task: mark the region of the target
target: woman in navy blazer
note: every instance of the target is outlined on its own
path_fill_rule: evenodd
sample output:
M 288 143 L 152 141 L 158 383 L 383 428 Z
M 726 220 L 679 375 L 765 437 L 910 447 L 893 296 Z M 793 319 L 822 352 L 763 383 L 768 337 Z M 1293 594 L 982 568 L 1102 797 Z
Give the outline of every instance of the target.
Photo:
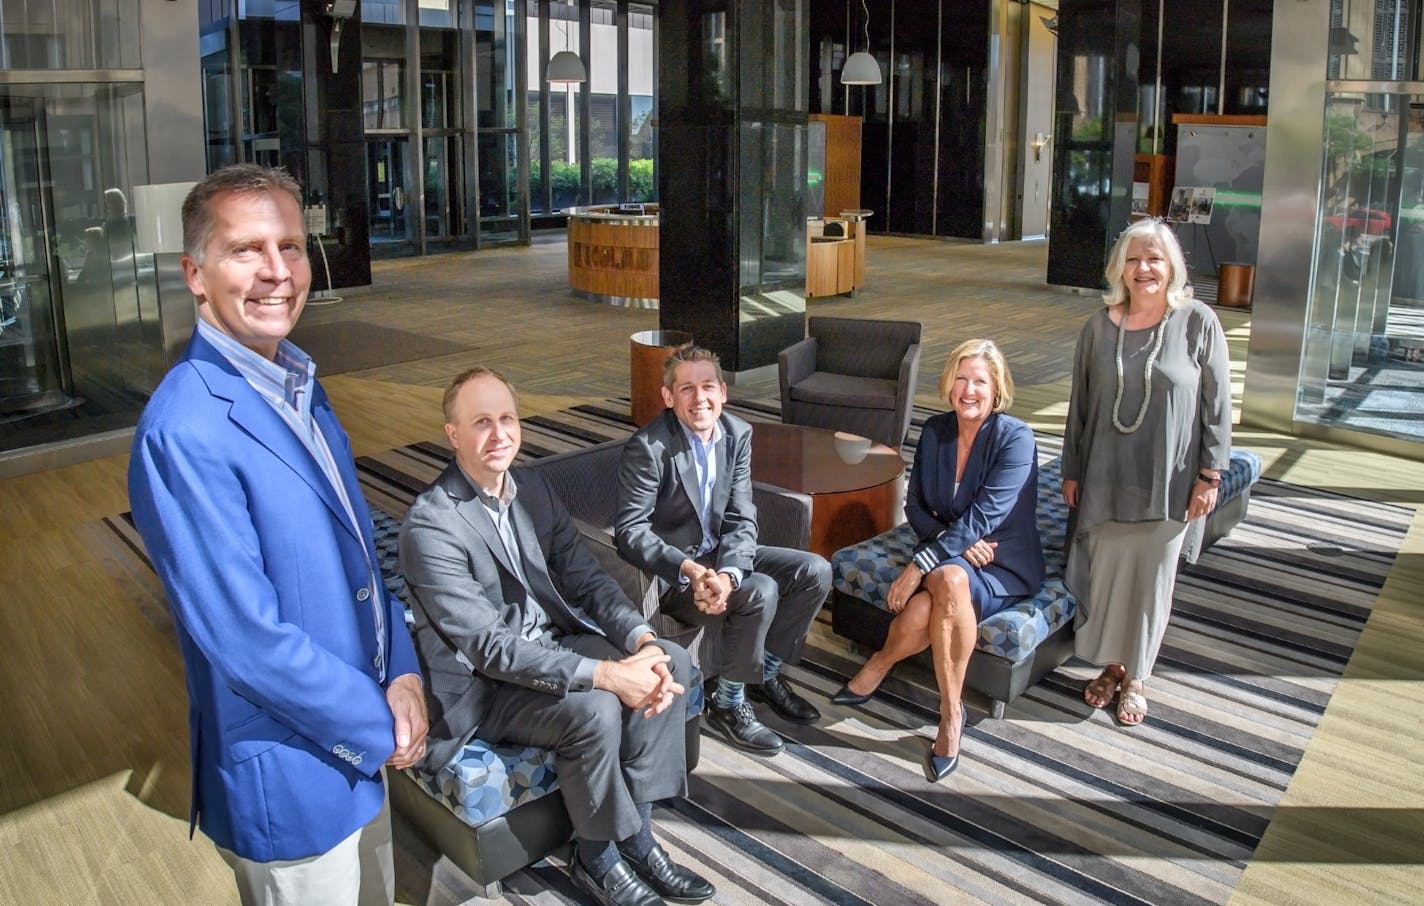
M 928 419 L 918 445 L 907 493 L 906 514 L 919 539 L 913 556 L 887 593 L 887 607 L 895 614 L 886 643 L 831 700 L 841 705 L 867 702 L 892 666 L 911 655 L 932 647 L 941 703 L 938 735 L 924 761 L 927 779 L 937 782 L 956 768 L 965 717 L 961 699 L 966 667 L 978 635 L 978 621 L 1039 590 L 1044 578 L 1044 560 L 1037 525 L 1037 450 L 1032 432 L 1023 421 L 1003 413 L 1012 402 L 1013 382 L 1002 353 L 991 340 L 977 339 L 960 344 L 950 355 L 940 379 L 939 394 L 953 410 Z

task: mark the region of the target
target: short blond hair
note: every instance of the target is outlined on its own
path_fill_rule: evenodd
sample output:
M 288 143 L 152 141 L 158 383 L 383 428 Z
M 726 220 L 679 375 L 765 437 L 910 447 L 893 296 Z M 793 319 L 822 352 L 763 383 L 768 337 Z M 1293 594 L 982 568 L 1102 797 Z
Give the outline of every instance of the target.
M 705 348 L 693 345 L 680 348 L 671 353 L 665 361 L 663 375 L 663 384 L 667 389 L 672 390 L 675 382 L 677 367 L 683 363 L 694 362 L 709 362 L 713 364 L 718 382 L 725 383 L 725 377 L 717 354 Z
M 444 392 L 442 400 L 442 408 L 445 424 L 455 424 L 455 401 L 461 388 L 470 381 L 485 376 L 494 377 L 503 383 L 509 391 L 518 409 L 518 397 L 514 387 L 502 373 L 484 366 L 475 366 L 459 373 L 452 380 Z
M 994 385 L 994 396 L 992 411 L 996 413 L 1006 411 L 1012 404 L 1014 392 L 1013 380 L 1004 355 L 992 339 L 971 339 L 963 342 L 949 354 L 939 382 L 939 396 L 946 403 L 950 403 L 950 394 L 959 366 L 965 359 L 982 358 L 988 366 Z

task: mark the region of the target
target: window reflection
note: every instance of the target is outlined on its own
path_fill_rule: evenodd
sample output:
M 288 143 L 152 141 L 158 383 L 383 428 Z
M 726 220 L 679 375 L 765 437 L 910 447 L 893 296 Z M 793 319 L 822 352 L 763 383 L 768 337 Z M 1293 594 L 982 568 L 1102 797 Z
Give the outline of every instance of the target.
M 1424 258 L 1424 95 L 1345 91 L 1327 92 L 1321 194 L 1306 337 L 1295 416 L 1303 421 L 1424 439 Z

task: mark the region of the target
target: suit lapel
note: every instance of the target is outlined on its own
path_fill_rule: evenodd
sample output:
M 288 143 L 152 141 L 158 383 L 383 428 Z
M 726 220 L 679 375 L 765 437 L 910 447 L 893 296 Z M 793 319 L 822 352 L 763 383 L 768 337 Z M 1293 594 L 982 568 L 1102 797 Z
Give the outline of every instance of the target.
M 188 351 L 211 394 L 230 403 L 229 419 L 258 443 L 270 450 L 281 462 L 312 488 L 346 530 L 360 539 L 334 489 L 310 451 L 278 413 L 212 345 L 196 333 Z M 337 431 L 333 415 L 327 409 L 324 413 L 327 424 L 317 423 L 335 457 L 345 444 L 331 442 Z
M 503 569 L 516 578 L 519 574 L 510 558 L 487 507 L 478 498 L 477 492 L 456 463 L 452 461 L 435 481 L 456 503 L 456 511 L 490 552 Z
M 550 605 L 559 604 L 567 606 L 548 573 L 546 559 L 534 528 L 533 522 L 520 496 L 516 495 L 511 514 L 520 549 L 525 576 L 532 587 L 527 589 L 536 600 Z
M 719 515 L 726 512 L 730 496 L 732 482 L 731 469 L 735 459 L 734 452 L 735 440 L 726 423 L 721 423 L 722 439 L 715 447 L 717 472 L 712 492 L 712 512 Z
M 671 421 L 673 458 L 673 462 L 679 478 L 681 486 L 689 501 L 694 513 L 701 514 L 701 495 L 695 460 L 686 432 L 669 409 L 664 417 Z

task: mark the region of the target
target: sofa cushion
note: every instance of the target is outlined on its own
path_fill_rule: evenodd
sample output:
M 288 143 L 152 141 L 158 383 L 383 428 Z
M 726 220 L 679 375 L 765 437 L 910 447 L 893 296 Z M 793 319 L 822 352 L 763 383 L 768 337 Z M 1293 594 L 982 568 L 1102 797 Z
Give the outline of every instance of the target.
M 796 401 L 817 404 L 859 408 L 894 409 L 897 390 L 897 381 L 818 371 L 790 387 L 791 398 Z

